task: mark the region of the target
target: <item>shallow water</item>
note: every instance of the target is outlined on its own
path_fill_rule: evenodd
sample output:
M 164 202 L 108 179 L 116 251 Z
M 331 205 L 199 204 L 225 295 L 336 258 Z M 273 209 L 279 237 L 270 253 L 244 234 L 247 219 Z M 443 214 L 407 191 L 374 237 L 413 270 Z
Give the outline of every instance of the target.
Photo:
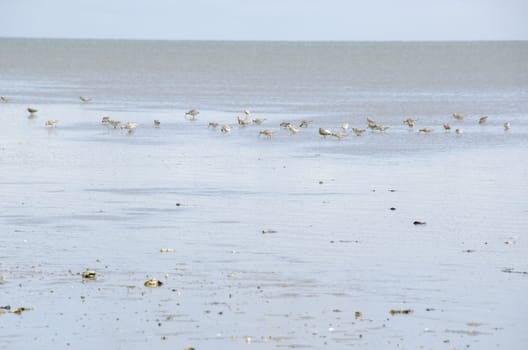
M 301 117 L 273 102 L 253 115 L 268 118 L 262 127 L 239 128 L 227 103 L 235 103 L 234 95 L 219 111 L 203 109 L 197 121 L 184 120 L 184 108 L 140 107 L 145 101 L 113 100 L 80 104 L 61 89 L 49 103 L 43 98 L 53 93 L 33 86 L 30 94 L 19 89 L 12 102 L 0 104 L 0 120 L 5 130 L 0 141 L 0 238 L 1 306 L 32 308 L 20 314 L 0 314 L 0 349 L 64 348 L 87 349 L 92 347 L 142 349 L 148 346 L 171 349 L 192 346 L 198 349 L 294 347 L 307 348 L 436 348 L 521 349 L 526 342 L 528 270 L 527 208 L 528 188 L 528 123 L 522 90 L 514 96 L 523 102 L 490 112 L 488 125 L 477 124 L 483 96 L 463 102 L 473 108 L 464 121 L 454 122 L 447 106 L 417 123 L 436 128 L 432 135 L 409 131 L 400 112 L 382 114 L 374 119 L 391 127 L 386 133 L 366 132 L 362 137 L 350 136 L 340 141 L 319 137 L 318 127 L 338 129 L 342 122 L 365 127 L 363 113 L 310 113 L 314 124 L 292 136 L 277 126 L 285 119 L 299 124 Z M 102 116 L 141 123 L 133 134 L 101 125 Z M 225 135 L 206 126 L 210 120 L 232 124 L 234 131 Z M 152 276 L 164 281 L 162 288 L 148 289 L 142 284 Z M 465 130 L 461 136 L 440 129 L 446 121 Z M 97 281 L 83 281 L 80 274 L 88 268 L 97 270 Z M 34 96 L 39 113 L 30 119 L 25 109 Z M 270 140 L 257 134 L 263 127 L 278 131 Z M 44 128 L 46 119 L 60 119 L 57 128 Z M 390 309 L 408 309 L 414 313 L 391 316 Z M 513 127 L 506 133 L 501 125 L 508 120 Z M 160 248 L 175 248 L 175 253 L 161 253 Z M 160 128 L 153 127 L 152 119 L 162 120 Z M 412 225 L 415 220 L 427 221 L 426 226 Z M 15 68 L 1 74 L 17 76 Z M 252 107 L 241 103 L 236 110 Z

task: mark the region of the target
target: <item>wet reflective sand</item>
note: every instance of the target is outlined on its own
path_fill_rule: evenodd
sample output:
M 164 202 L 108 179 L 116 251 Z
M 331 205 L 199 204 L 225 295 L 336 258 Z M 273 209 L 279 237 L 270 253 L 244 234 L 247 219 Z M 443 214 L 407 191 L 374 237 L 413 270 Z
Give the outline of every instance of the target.
M 0 106 L 3 134 L 0 140 L 0 238 L 1 306 L 32 308 L 18 315 L 7 311 L 0 315 L 2 349 L 69 348 L 162 349 L 317 348 L 442 348 L 513 349 L 527 343 L 528 238 L 526 234 L 528 186 L 528 123 L 518 115 L 490 115 L 486 127 L 472 121 L 454 122 L 447 116 L 428 119 L 427 125 L 436 127 L 431 135 L 409 131 L 399 115 L 379 121 L 392 127 L 384 133 L 371 132 L 338 140 L 319 137 L 318 127 L 338 128 L 343 120 L 313 117 L 314 124 L 294 135 L 278 127 L 281 120 L 297 120 L 285 115 L 265 115 L 264 127 L 278 131 L 271 139 L 257 136 L 261 126 L 234 127 L 229 135 L 207 127 L 210 121 L 236 125 L 236 114 L 202 111 L 197 121 L 184 120 L 184 111 L 104 111 L 89 105 L 39 105 L 39 116 L 28 120 L 24 106 L 12 103 Z M 118 120 L 140 123 L 134 134 L 101 125 L 101 117 L 107 114 Z M 462 136 L 440 131 L 443 121 L 465 129 Z M 146 288 L 143 283 L 152 277 L 164 282 L 160 288 Z M 83 280 L 81 274 L 88 268 L 97 271 L 97 280 Z M 349 118 L 350 127 L 365 127 L 365 117 Z M 61 119 L 56 128 L 46 129 L 43 123 L 50 118 Z M 392 310 L 411 309 L 412 313 L 390 315 Z M 513 126 L 505 134 L 503 124 L 508 121 Z M 153 118 L 162 121 L 158 129 L 152 125 Z M 412 225 L 415 220 L 425 221 L 427 225 Z

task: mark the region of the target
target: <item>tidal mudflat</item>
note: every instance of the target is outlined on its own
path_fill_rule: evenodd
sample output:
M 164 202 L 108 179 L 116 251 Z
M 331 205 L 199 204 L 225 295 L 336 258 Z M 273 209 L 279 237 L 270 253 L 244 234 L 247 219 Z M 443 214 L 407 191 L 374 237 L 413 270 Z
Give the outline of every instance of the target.
M 2 349 L 64 348 L 167 349 L 211 349 L 328 348 L 521 349 L 527 343 L 528 237 L 526 233 L 528 186 L 528 122 L 522 114 L 490 115 L 487 125 L 478 125 L 479 115 L 469 115 L 462 121 L 452 120 L 451 111 L 417 123 L 417 127 L 433 127 L 435 132 L 423 134 L 402 123 L 403 116 L 387 116 L 378 121 L 391 127 L 385 132 L 367 131 L 361 136 L 325 139 L 318 134 L 319 127 L 337 130 L 346 121 L 353 127 L 366 127 L 365 116 L 325 118 L 306 116 L 314 122 L 294 135 L 278 126 L 283 120 L 298 124 L 302 118 L 278 113 L 254 114 L 267 120 L 261 125 L 237 126 L 236 117 L 242 113 L 202 111 L 195 121 L 184 118 L 185 110 L 105 110 L 92 103 L 38 104 L 39 112 L 31 118 L 26 111 L 27 104 L 12 102 L 0 104 L 0 119 L 3 129 L 0 145 L 0 238 L 0 328 Z M 139 124 L 134 133 L 100 124 L 104 115 Z M 209 122 L 232 125 L 229 134 L 208 127 Z M 445 121 L 465 130 L 462 135 L 442 130 Z M 163 283 L 155 289 L 143 284 L 153 277 Z M 277 131 L 272 137 L 258 136 L 263 128 Z M 47 119 L 58 119 L 56 127 L 45 127 Z M 95 278 L 82 278 L 87 269 L 96 272 Z M 504 132 L 503 123 L 511 122 L 511 129 Z

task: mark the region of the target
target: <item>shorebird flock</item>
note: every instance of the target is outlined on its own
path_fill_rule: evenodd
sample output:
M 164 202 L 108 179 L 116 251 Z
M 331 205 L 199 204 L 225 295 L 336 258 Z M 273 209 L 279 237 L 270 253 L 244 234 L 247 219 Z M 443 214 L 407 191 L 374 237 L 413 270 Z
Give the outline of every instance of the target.
M 385 133 L 391 126 L 381 124 L 370 117 L 366 117 L 366 127 L 359 126 L 350 128 L 350 124 L 346 121 L 342 123 L 340 127 L 333 130 L 325 127 L 318 127 L 318 133 L 324 140 L 328 137 L 333 137 L 340 140 L 348 136 L 349 129 L 357 136 L 362 136 L 367 129 L 379 133 Z M 270 128 L 259 130 L 258 136 L 264 136 L 269 140 L 282 129 L 287 131 L 292 135 L 299 133 L 303 129 L 308 129 L 313 122 L 312 120 L 302 120 L 297 122 L 283 121 L 274 129 Z M 109 128 L 122 129 L 131 135 L 138 128 L 139 123 L 130 121 L 123 123 L 119 120 L 106 116 L 102 116 L 101 123 Z M 251 112 L 247 109 L 240 113 L 244 116 L 237 116 L 235 121 L 239 128 L 245 128 L 251 125 L 255 125 L 260 126 L 266 123 L 267 118 L 251 118 Z M 201 112 L 196 109 L 192 109 L 184 113 L 184 119 L 192 122 L 197 120 Z M 407 125 L 410 131 L 414 130 L 415 126 L 419 124 L 419 120 L 410 117 L 403 120 L 403 123 Z M 454 119 L 455 123 L 460 124 L 467 120 L 465 115 L 460 113 L 452 113 L 450 118 Z M 429 134 L 434 132 L 434 128 L 431 126 L 418 127 L 417 133 L 424 134 Z M 223 124 L 220 128 L 221 133 L 228 134 L 233 130 L 231 124 Z M 45 122 L 45 127 L 56 128 L 59 121 L 55 119 L 50 119 Z M 35 118 L 39 110 L 29 106 L 26 111 L 29 113 L 28 118 Z M 486 125 L 488 122 L 488 116 L 482 116 L 478 118 L 478 125 Z M 220 123 L 212 121 L 208 123 L 208 128 L 215 130 L 220 126 Z M 79 98 L 82 104 L 92 102 L 92 98 L 84 96 L 80 96 Z M 442 126 L 444 132 L 450 132 L 452 128 L 448 120 Z M 153 121 L 153 127 L 160 128 L 162 124 L 158 118 Z M 6 96 L 0 96 L 0 100 L 4 103 L 11 102 L 10 98 Z M 463 134 L 463 129 L 459 126 L 455 130 L 456 135 L 459 136 Z M 511 126 L 508 121 L 503 124 L 504 131 L 510 130 Z

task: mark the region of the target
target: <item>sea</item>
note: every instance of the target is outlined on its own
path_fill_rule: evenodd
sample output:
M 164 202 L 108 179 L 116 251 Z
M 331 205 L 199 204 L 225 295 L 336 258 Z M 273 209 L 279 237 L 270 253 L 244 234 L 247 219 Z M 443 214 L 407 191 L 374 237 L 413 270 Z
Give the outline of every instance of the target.
M 142 110 L 197 108 L 238 113 L 243 106 L 262 112 L 346 117 L 356 115 L 386 116 L 393 115 L 449 115 L 454 111 L 478 114 L 523 114 L 528 108 L 528 42 L 264 42 L 180 41 L 89 40 L 26 39 L 4 39 L 0 40 L 0 91 L 18 101 L 28 103 L 65 103 L 81 94 L 96 98 L 99 105 L 108 108 Z
M 528 42 L 274 42 L 77 40 L 0 38 L 0 108 L 0 349 L 259 349 L 282 348 L 323 349 L 524 349 L 528 343 L 528 258 Z M 383 131 L 368 129 L 367 118 L 387 128 Z M 115 128 L 102 122 L 104 116 L 122 122 Z M 134 131 L 120 127 L 128 122 L 138 123 Z M 279 126 L 283 122 L 291 123 L 296 133 Z M 185 113 L 193 108 L 200 112 L 194 119 Z M 406 118 L 415 118 L 414 128 L 404 123 Z M 327 129 L 335 135 L 322 136 L 318 129 Z M 230 125 L 231 132 L 220 132 L 221 125 Z M 157 278 L 156 289 L 144 284 Z M 366 129 L 357 137 L 351 128 Z M 87 269 L 95 278 L 82 277 Z

